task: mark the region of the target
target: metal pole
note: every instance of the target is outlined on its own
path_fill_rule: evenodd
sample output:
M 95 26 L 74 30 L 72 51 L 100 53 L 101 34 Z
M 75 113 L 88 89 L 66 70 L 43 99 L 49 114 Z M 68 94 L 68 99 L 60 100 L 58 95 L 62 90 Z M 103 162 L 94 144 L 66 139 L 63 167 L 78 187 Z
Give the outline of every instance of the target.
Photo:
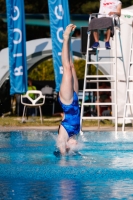
M 98 50 L 96 50 L 96 62 L 98 62 Z M 96 64 L 96 75 L 98 75 L 98 64 Z M 98 118 L 98 131 L 100 128 L 100 120 Z M 99 117 L 100 108 L 100 104 L 97 112 L 98 116 Z M 99 87 L 98 76 L 97 79 L 97 90 Z M 99 91 L 97 91 L 97 100 L 99 100 Z

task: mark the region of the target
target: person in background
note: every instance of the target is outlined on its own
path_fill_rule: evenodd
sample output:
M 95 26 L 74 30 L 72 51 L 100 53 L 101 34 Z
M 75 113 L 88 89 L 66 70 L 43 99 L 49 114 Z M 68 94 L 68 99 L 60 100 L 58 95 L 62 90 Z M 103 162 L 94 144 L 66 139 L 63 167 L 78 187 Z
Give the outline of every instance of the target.
M 33 86 L 32 81 L 32 79 L 30 78 L 28 78 L 28 91 L 31 90 L 36 90 L 36 86 Z M 28 115 L 31 116 L 35 116 L 35 108 L 29 108 L 28 111 Z M 29 96 L 30 98 L 35 99 L 35 94 L 30 93 Z M 32 103 L 27 99 L 26 101 L 28 101 L 28 103 Z
M 96 109 L 98 117 L 99 116 L 110 116 L 111 114 L 111 105 L 108 105 L 105 107 L 98 105 L 96 105 Z M 96 103 L 103 103 L 103 102 L 107 103 L 111 102 L 111 92 L 109 91 L 100 91 L 99 94 L 100 97 L 99 100 L 96 101 Z M 99 89 L 110 89 L 110 87 L 108 83 L 103 82 L 99 85 Z
M 94 40 L 95 40 L 94 44 L 92 46 L 93 49 L 97 49 L 99 46 L 99 37 L 98 30 L 103 29 L 107 29 L 105 43 L 105 48 L 107 49 L 111 49 L 109 41 L 110 40 L 110 36 L 113 36 L 114 32 L 112 17 L 115 15 L 119 16 L 120 18 L 121 14 L 121 10 L 122 4 L 120 0 L 100 0 L 100 6 L 98 18 L 96 18 L 92 19 L 89 25 L 88 31 L 93 31 Z
M 32 79 L 30 78 L 28 78 L 28 91 L 31 90 L 36 90 L 36 86 L 33 86 L 32 81 Z M 33 93 L 29 94 L 29 96 L 33 99 L 35 99 L 35 94 L 31 94 Z

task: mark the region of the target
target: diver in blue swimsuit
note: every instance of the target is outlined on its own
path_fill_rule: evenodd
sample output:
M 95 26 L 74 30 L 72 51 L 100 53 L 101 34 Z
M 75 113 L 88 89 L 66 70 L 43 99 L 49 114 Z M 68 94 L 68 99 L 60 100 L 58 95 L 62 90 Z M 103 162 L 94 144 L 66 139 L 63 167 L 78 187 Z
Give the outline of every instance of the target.
M 62 55 L 63 73 L 62 81 L 59 94 L 59 101 L 64 113 L 64 117 L 59 127 L 57 143 L 57 145 L 59 149 L 61 154 L 64 155 L 70 150 L 72 149 L 72 150 L 76 148 L 77 144 L 75 137 L 80 131 L 80 111 L 78 101 L 78 81 L 75 70 L 74 65 L 71 58 L 70 52 L 70 48 L 71 36 L 76 27 L 75 25 L 71 24 L 67 26 L 63 36 L 64 40 L 63 41 Z
M 65 129 L 67 132 L 69 137 L 71 137 L 78 134 L 80 130 L 80 113 L 78 101 L 78 97 L 75 91 L 73 93 L 73 101 L 70 105 L 66 105 L 61 102 L 59 97 L 59 101 L 64 113 L 64 119 L 61 123 L 61 124 Z

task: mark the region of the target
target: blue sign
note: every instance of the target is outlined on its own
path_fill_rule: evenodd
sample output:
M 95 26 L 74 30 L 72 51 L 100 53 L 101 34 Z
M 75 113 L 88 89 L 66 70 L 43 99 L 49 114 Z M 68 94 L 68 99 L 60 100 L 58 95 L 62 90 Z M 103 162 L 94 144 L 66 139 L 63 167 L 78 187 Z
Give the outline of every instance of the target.
M 25 21 L 24 4 L 24 0 L 6 0 L 7 13 L 8 37 L 9 57 L 9 62 L 10 70 L 9 68 L 10 74 L 10 84 L 11 88 L 10 89 L 10 93 L 11 95 L 16 94 L 22 94 L 26 92 L 27 90 L 27 68 L 26 49 L 26 42 L 25 25 Z
M 63 69 L 62 65 L 61 56 L 63 41 L 63 33 L 67 25 L 70 24 L 70 16 L 69 12 L 68 1 L 66 0 L 48 0 L 49 8 L 50 22 L 51 34 L 52 42 L 53 60 L 54 67 L 55 79 L 56 86 L 55 91 L 57 91 L 57 93 L 60 89 L 60 85 L 62 80 Z

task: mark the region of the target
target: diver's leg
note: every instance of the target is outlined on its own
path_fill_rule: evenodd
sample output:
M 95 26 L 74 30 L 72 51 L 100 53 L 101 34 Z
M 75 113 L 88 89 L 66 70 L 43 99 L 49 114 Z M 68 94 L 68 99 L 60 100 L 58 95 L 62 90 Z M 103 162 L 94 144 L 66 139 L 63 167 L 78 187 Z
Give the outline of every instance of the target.
M 69 104 L 72 102 L 73 98 L 73 89 L 74 91 L 73 84 L 73 71 L 74 71 L 71 66 L 70 55 L 70 37 L 71 32 L 75 29 L 75 26 L 73 24 L 69 24 L 71 25 L 67 26 L 63 36 L 64 38 L 62 51 L 62 55 L 63 73 L 62 82 L 61 84 L 60 91 L 59 93 L 61 102 L 65 104 Z M 69 137 L 68 134 L 63 126 L 61 125 L 60 127 L 57 141 L 57 145 L 60 150 L 61 154 L 64 155 L 65 155 L 67 146 L 66 147 L 67 143 Z
M 74 91 L 78 94 L 78 90 L 79 86 L 78 85 L 78 80 L 74 66 L 74 63 L 73 65 L 72 59 L 70 59 L 70 63 L 72 72 L 73 80 L 73 87 Z
M 71 35 L 70 37 L 71 32 L 75 29 L 75 26 L 72 24 L 70 24 L 70 25 L 66 27 L 66 29 L 64 33 L 64 38 L 62 52 L 62 58 L 63 70 L 63 74 L 62 81 L 60 89 L 60 93 L 59 93 L 61 101 L 62 101 L 62 103 L 66 104 L 70 104 L 72 102 L 73 98 L 73 79 L 72 70 L 70 62 L 70 39 Z

